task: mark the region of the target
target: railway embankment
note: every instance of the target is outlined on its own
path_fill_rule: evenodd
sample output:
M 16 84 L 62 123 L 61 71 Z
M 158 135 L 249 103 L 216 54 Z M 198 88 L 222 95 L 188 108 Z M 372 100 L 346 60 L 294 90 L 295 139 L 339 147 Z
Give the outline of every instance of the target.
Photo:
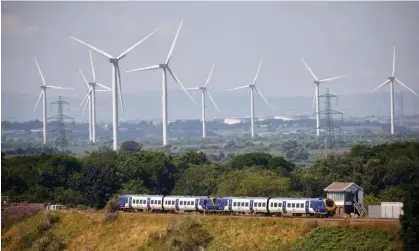
M 2 223 L 2 250 L 125 250 L 157 250 L 161 251 L 170 250 L 279 250 L 283 251 L 338 250 L 380 250 L 401 250 L 398 238 L 398 233 L 400 226 L 398 221 L 354 220 L 312 219 L 277 218 L 273 217 L 250 217 L 199 215 L 182 216 L 182 215 L 135 213 L 106 214 L 97 212 L 76 211 L 58 212 L 37 211 L 8 226 L 5 230 Z

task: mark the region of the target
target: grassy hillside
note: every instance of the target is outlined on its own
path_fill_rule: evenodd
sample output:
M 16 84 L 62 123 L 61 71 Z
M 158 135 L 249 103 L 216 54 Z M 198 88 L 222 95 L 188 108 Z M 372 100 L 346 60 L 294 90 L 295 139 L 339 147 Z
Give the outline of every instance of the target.
M 342 245 L 350 245 L 356 241 L 361 240 L 359 250 L 398 250 L 400 245 L 396 235 L 399 227 L 399 222 L 373 223 L 368 222 L 356 226 L 336 221 L 325 221 L 310 219 L 266 218 L 214 216 L 190 216 L 138 214 L 119 214 L 116 218 L 108 217 L 106 222 L 104 214 L 71 212 L 60 212 L 48 213 L 40 211 L 7 229 L 2 236 L 2 250 L 130 250 L 202 250 L 201 247 L 207 250 L 305 250 L 335 250 Z M 322 244 L 322 249 L 317 247 Z

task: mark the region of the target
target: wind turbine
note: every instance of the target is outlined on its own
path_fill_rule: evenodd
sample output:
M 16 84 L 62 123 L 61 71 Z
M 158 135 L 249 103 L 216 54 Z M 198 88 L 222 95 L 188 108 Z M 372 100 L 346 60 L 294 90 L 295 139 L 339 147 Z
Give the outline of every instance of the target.
M 96 143 L 96 91 L 112 91 L 112 89 L 108 87 L 97 82 L 96 81 L 96 77 L 93 63 L 91 51 L 89 49 L 90 60 L 92 71 L 93 80 L 89 82 L 86 78 L 81 70 L 79 70 L 80 73 L 86 84 L 88 88 L 88 91 L 86 95 L 80 105 L 82 105 L 85 100 L 87 100 L 83 112 L 83 114 L 85 110 L 87 105 L 89 106 L 89 140 L 93 142 L 91 143 Z M 105 89 L 103 90 L 96 90 L 96 85 L 100 86 L 101 87 Z
M 418 96 L 418 94 L 403 83 L 398 79 L 395 76 L 395 47 L 394 45 L 393 56 L 393 68 L 392 75 L 383 83 L 374 89 L 372 92 L 374 92 L 380 88 L 388 83 L 390 83 L 390 110 L 391 130 L 391 134 L 395 134 L 394 121 L 394 81 L 398 82 L 398 83 L 417 96 Z
M 41 93 L 39 97 L 33 110 L 34 113 L 42 97 L 43 99 L 43 144 L 46 145 L 47 143 L 47 119 L 46 100 L 47 96 L 46 98 L 47 93 L 46 91 L 48 88 L 53 89 L 72 90 L 74 89 L 70 88 L 62 87 L 47 85 L 39 65 L 35 57 L 34 56 L 34 60 L 42 80 L 42 85 L 40 86 L 41 90 Z
M 267 100 L 263 95 L 256 87 L 256 81 L 259 74 L 260 69 L 263 59 L 263 57 L 262 57 L 259 63 L 255 77 L 252 84 L 251 85 L 247 85 L 231 89 L 227 90 L 229 91 L 247 88 L 250 88 L 250 94 L 251 114 L 251 137 L 254 137 L 254 91 L 256 91 L 259 95 L 271 109 L 272 107 Z
M 319 87 L 320 83 L 322 83 L 334 80 L 345 77 L 345 75 L 343 75 L 336 77 L 329 78 L 321 80 L 319 80 L 311 69 L 306 63 L 302 58 L 301 60 L 305 66 L 314 78 L 315 90 L 314 95 L 312 108 L 315 104 L 316 106 L 316 135 L 319 136 L 320 136 L 320 112 L 319 93 Z
M 207 137 L 206 136 L 206 132 L 205 121 L 206 117 L 205 112 L 206 107 L 205 98 L 205 94 L 208 94 L 208 96 L 213 104 L 219 113 L 219 110 L 211 95 L 210 94 L 207 89 L 207 86 L 211 77 L 213 70 L 215 65 L 213 65 L 211 69 L 208 77 L 206 81 L 205 85 L 200 87 L 186 88 L 188 90 L 200 90 L 202 93 L 202 128 L 203 138 Z
M 123 103 L 121 83 L 121 79 L 119 65 L 119 61 L 127 55 L 131 51 L 137 46 L 154 34 L 159 29 L 156 29 L 151 33 L 141 40 L 127 49 L 117 57 L 112 56 L 104 51 L 97 48 L 77 38 L 71 36 L 71 38 L 95 51 L 101 55 L 107 58 L 112 65 L 112 94 L 113 116 L 113 150 L 117 151 L 118 147 L 118 95 L 120 100 L 122 112 L 123 112 Z
M 171 75 L 174 80 L 178 83 L 191 100 L 195 103 L 195 101 L 175 74 L 172 70 L 169 65 L 175 45 L 177 41 L 179 33 L 183 23 L 183 19 L 180 24 L 172 44 L 165 63 L 150 66 L 131 70 L 126 72 L 132 72 L 149 70 L 162 69 L 162 115 L 163 141 L 163 146 L 166 146 L 168 142 L 167 137 L 167 123 L 168 119 L 167 104 L 167 71 Z

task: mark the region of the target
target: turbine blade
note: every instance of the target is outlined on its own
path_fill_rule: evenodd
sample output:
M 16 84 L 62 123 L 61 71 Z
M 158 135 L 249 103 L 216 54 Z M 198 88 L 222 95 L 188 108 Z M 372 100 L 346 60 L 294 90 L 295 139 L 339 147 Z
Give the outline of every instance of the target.
M 200 90 L 200 88 L 198 87 L 193 87 L 189 88 L 186 88 L 186 90 Z
M 311 69 L 306 63 L 303 59 L 301 59 L 306 68 L 307 68 L 316 81 L 318 81 L 318 79 L 314 73 Z
M 34 113 L 40 101 L 43 96 L 44 93 L 42 91 L 39 97 L 33 110 Z
M 314 109 L 317 96 L 316 93 L 317 95 L 316 89 L 315 87 L 313 98 L 312 109 L 313 111 Z
M 140 44 L 146 40 L 151 36 L 159 30 L 157 29 L 156 29 L 144 38 L 130 47 L 119 56 L 117 58 L 118 60 L 126 56 L 127 54 L 128 53 Z
M 107 91 L 111 91 L 112 89 L 102 84 L 98 83 L 95 84 L 97 85 L 107 90 Z M 99 91 L 101 90 L 96 90 Z
M 390 80 L 386 80 L 386 81 L 374 89 L 372 92 L 374 92 L 389 82 L 390 82 Z
M 118 83 L 117 88 L 118 86 L 118 92 L 121 105 L 121 109 L 124 114 L 124 105 L 122 93 L 121 78 L 120 72 L 119 65 L 117 67 Z
M 167 70 L 168 70 L 170 74 L 173 78 L 181 87 L 191 100 L 195 103 L 196 103 L 196 102 L 190 94 L 186 89 L 182 83 L 172 71 L 168 66 Z
M 92 71 L 93 78 L 93 82 L 96 82 L 96 77 L 94 67 L 92 56 L 91 50 L 89 50 L 90 60 Z
M 206 90 L 205 90 L 208 95 L 208 96 L 213 104 L 217 111 L 220 112 L 217 106 L 210 93 Z
M 170 64 L 169 63 L 171 59 L 172 54 L 177 41 L 178 37 L 179 34 L 183 24 L 183 20 L 181 20 L 180 24 L 174 39 L 171 46 L 170 51 L 169 50 L 168 56 L 166 60 L 166 64 Z
M 35 62 L 39 73 L 41 77 L 43 85 L 45 86 L 46 84 L 45 80 L 39 65 L 35 57 L 34 58 Z
M 79 70 L 80 73 L 86 84 L 88 88 L 90 88 L 89 84 L 86 78 L 81 70 Z
M 72 88 L 63 87 L 53 86 L 45 86 L 48 88 L 55 89 L 70 90 L 75 90 Z
M 113 90 L 109 89 L 110 90 L 107 89 L 103 90 L 95 90 L 95 92 L 109 92 Z
M 82 113 L 84 114 L 88 105 L 90 101 L 90 97 L 87 102 L 86 100 L 86 104 L 85 105 Z
M 208 77 L 205 84 L 205 86 L 206 88 L 208 84 L 212 74 L 213 70 L 215 66 L 215 65 L 214 63 L 211 69 Z
M 256 91 L 265 102 L 271 109 L 272 107 L 270 104 L 260 91 L 255 87 L 254 88 Z
M 243 86 L 235 88 L 229 89 L 228 91 L 236 90 L 240 89 L 249 88 L 249 86 L 247 85 L 245 86 Z
M 257 77 L 258 77 L 261 65 L 262 65 L 263 57 L 262 57 L 259 63 L 255 77 L 253 81 L 253 85 L 257 84 L 256 83 Z
M 393 56 L 393 70 L 392 77 L 396 76 L 395 75 L 395 47 L 394 45 Z
M 399 80 L 400 79 L 395 78 L 396 81 L 401 85 L 411 92 L 417 96 L 419 96 L 418 94 L 406 85 Z
M 88 91 L 80 104 L 80 106 L 84 103 L 87 98 L 91 99 L 90 98 L 90 95 L 92 91 L 92 88 L 90 88 L 89 91 Z
M 325 79 L 318 81 L 320 82 L 323 83 L 321 82 L 326 82 L 334 80 L 341 78 L 346 77 L 346 75 L 341 75 L 341 76 L 330 78 Z
M 109 54 L 105 52 L 104 51 L 97 48 L 77 38 L 71 36 L 71 38 L 80 43 L 90 48 L 100 54 L 110 59 L 114 57 Z
M 153 66 L 149 66 L 141 68 L 131 70 L 125 71 L 128 72 L 133 72 L 140 71 L 151 70 L 158 69 L 161 67 L 158 65 L 151 65 Z

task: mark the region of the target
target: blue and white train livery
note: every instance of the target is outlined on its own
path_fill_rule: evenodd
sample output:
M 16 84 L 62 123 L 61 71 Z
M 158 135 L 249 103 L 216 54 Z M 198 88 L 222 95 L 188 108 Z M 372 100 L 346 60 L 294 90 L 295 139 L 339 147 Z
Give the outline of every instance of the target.
M 317 216 L 324 217 L 333 216 L 336 211 L 336 206 L 334 201 L 330 199 L 304 198 L 263 197 L 218 197 L 196 196 L 179 196 L 173 195 L 169 196 L 159 195 L 122 195 L 118 197 L 118 203 L 122 211 L 139 212 L 137 211 L 158 212 L 194 212 L 203 213 L 201 212 L 220 214 L 241 214 L 283 216 Z

